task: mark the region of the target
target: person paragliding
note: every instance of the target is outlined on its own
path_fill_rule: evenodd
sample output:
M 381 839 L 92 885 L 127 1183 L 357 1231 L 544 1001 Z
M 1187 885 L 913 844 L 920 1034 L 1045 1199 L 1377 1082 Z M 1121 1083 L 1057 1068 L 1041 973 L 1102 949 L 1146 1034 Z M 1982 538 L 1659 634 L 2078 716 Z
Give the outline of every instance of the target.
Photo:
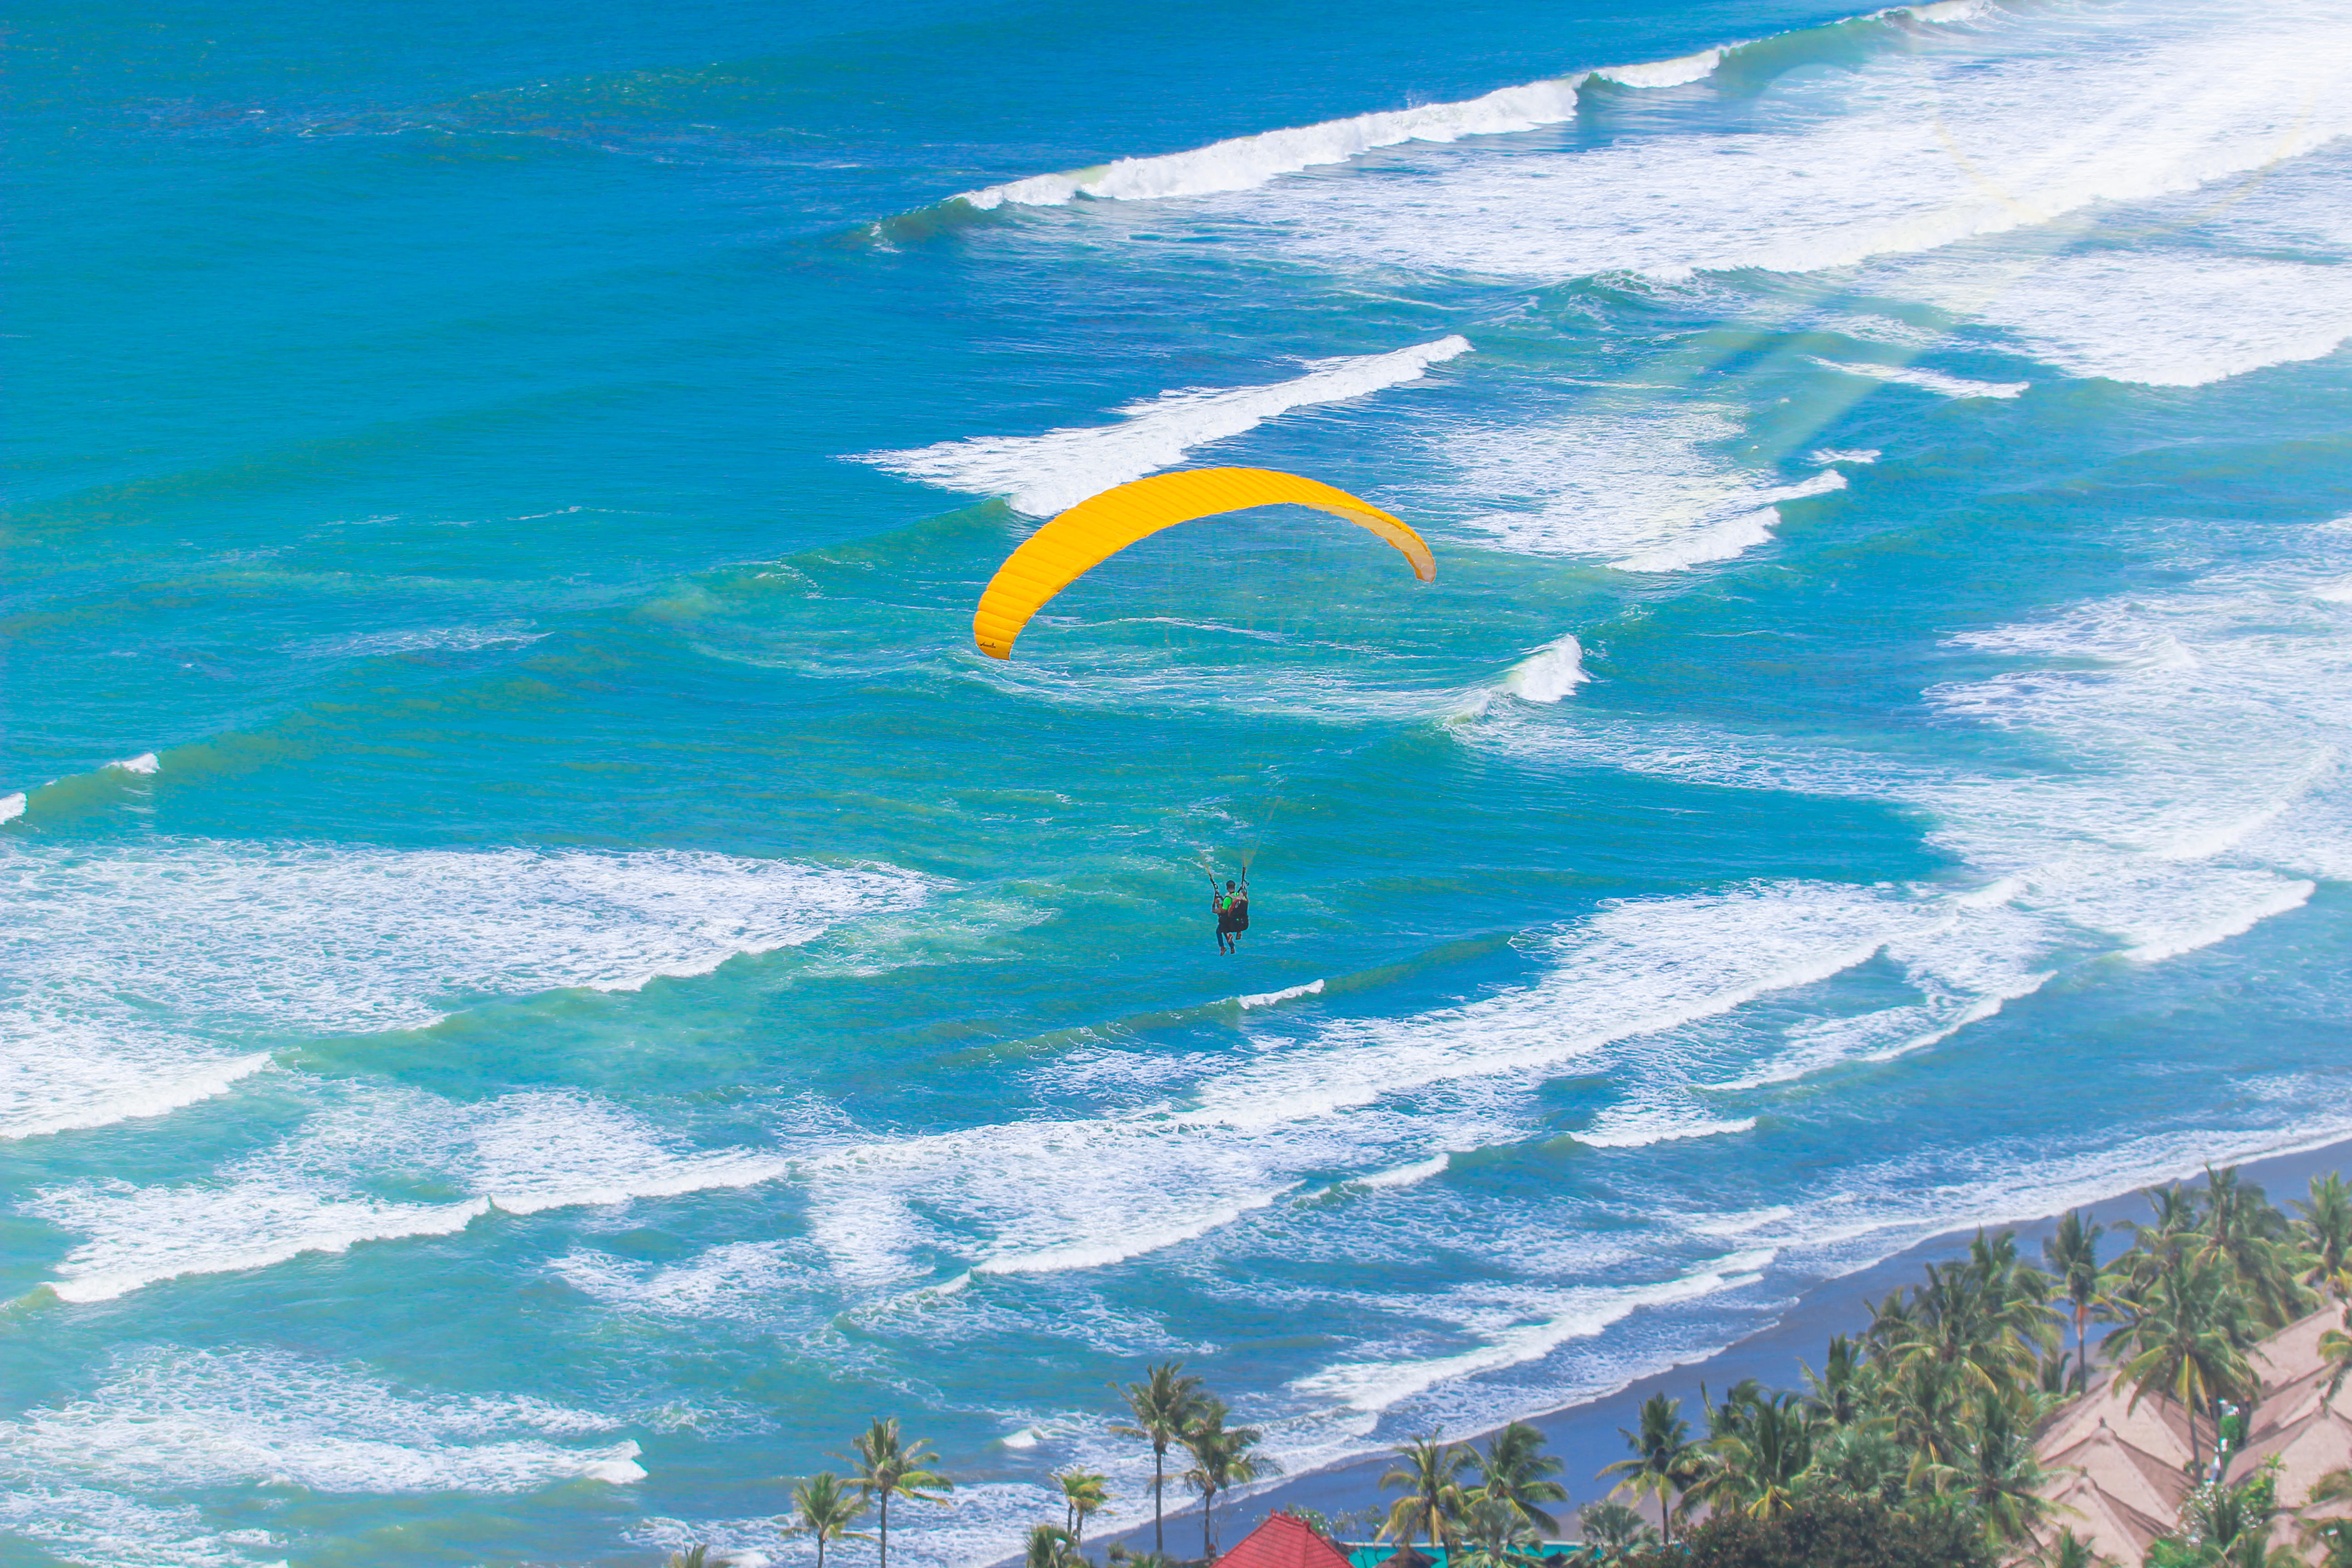
M 1234 879 L 1226 879 L 1222 892 L 1217 889 L 1215 878 L 1212 873 L 1213 910 L 1215 915 L 1218 949 L 1221 953 L 1237 952 L 1237 937 L 1248 928 L 1248 899 L 1245 873 L 1238 887 Z
M 1434 563 L 1427 543 L 1403 521 L 1339 489 L 1297 475 L 1260 468 L 1218 468 L 1164 473 L 1115 486 L 1057 514 L 1015 548 L 992 574 L 973 614 L 973 638 L 979 651 L 995 659 L 1011 660 L 1015 641 L 1041 608 L 1089 570 L 1162 530 L 1227 513 L 1276 504 L 1307 507 L 1354 524 L 1396 549 L 1420 582 L 1434 581 Z M 1249 924 L 1246 873 L 1219 889 L 1211 870 L 1218 952 L 1232 954 Z

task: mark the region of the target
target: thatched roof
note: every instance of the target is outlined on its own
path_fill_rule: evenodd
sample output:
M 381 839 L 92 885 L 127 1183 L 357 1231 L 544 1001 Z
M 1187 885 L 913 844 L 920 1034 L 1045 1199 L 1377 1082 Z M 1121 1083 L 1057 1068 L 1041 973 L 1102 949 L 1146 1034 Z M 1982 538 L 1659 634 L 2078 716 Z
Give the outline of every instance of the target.
M 2050 1478 L 2042 1494 L 2059 1505 L 2041 1532 L 2044 1546 L 2068 1527 L 2097 1551 L 2126 1563 L 2140 1562 L 2150 1541 L 2172 1529 L 2190 1484 L 2189 1431 L 2180 1407 L 2151 1394 L 2130 1410 L 2131 1391 L 2104 1380 L 2060 1415 L 2036 1446 Z M 2352 1417 L 2321 1399 L 2329 1373 L 2317 1351 L 2320 1335 L 2342 1322 L 2340 1307 L 2332 1304 L 2264 1340 L 2252 1353 L 2264 1382 L 2244 1445 L 2231 1459 L 2231 1480 L 2245 1479 L 2275 1455 L 2281 1461 L 2274 1543 L 2291 1543 L 2294 1522 L 2285 1510 L 2304 1503 L 2313 1482 L 2329 1470 L 2352 1466 Z M 2210 1458 L 2211 1432 L 2200 1429 L 2200 1455 Z

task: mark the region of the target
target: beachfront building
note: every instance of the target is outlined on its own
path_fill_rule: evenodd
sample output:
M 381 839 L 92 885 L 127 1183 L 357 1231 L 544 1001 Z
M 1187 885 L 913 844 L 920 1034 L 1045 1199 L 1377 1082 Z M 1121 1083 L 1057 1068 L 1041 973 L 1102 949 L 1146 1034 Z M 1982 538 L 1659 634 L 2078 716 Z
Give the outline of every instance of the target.
M 2155 1539 L 2172 1531 L 2192 1486 L 2192 1456 L 2187 1423 L 2179 1405 L 2151 1394 L 2133 1407 L 2130 1388 L 2116 1388 L 2111 1373 L 2061 1415 L 2036 1447 L 2051 1478 L 2042 1493 L 2058 1506 L 2038 1533 L 2045 1547 L 2068 1528 L 2103 1554 L 2123 1563 L 2139 1563 Z M 2293 1510 L 2305 1503 L 2315 1481 L 2333 1471 L 2352 1467 L 2352 1418 L 2326 1396 L 2333 1371 L 2318 1352 L 2321 1334 L 2342 1324 L 2342 1308 L 2333 1302 L 2264 1340 L 2252 1353 L 2263 1376 L 2262 1394 L 2249 1414 L 2244 1438 L 2230 1454 L 2225 1480 L 2242 1483 L 2276 1458 L 2278 1514 L 2271 1544 L 2291 1547 L 2296 1530 Z M 2209 1468 L 2213 1458 L 2209 1446 L 2199 1455 Z

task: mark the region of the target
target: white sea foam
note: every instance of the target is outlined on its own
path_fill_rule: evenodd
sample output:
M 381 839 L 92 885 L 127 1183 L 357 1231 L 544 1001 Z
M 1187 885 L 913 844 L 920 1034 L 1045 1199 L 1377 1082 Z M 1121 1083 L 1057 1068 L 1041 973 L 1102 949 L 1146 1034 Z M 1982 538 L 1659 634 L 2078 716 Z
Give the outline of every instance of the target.
M 1391 1094 L 1469 1079 L 1520 1079 L 1547 1071 L 1613 1044 L 1723 1014 L 1766 994 L 1818 982 L 1868 960 L 1891 938 L 1926 918 L 1917 905 L 1881 892 L 1785 883 L 1689 898 L 1622 900 L 1550 934 L 1542 950 L 1550 965 L 1539 980 L 1467 1004 L 1398 1018 L 1335 1023 L 1310 1045 L 1239 1063 L 1201 1086 L 1192 1116 L 1241 1129 L 1273 1128 L 1311 1115 L 1370 1105 Z
M 194 1182 L 143 1186 L 119 1180 L 77 1182 L 40 1192 L 25 1205 L 26 1210 L 85 1238 L 65 1257 L 49 1288 L 68 1302 L 102 1301 L 167 1279 L 270 1267 L 307 1255 L 339 1254 L 360 1243 L 455 1233 L 495 1207 L 525 1215 L 563 1206 L 595 1205 L 757 1184 L 785 1173 L 782 1158 L 746 1149 L 694 1150 L 661 1135 L 639 1117 L 583 1095 L 533 1091 L 467 1106 L 413 1092 L 350 1089 L 346 1102 L 315 1113 L 293 1137 Z M 383 1184 L 412 1185 L 425 1172 L 459 1196 L 425 1203 L 381 1195 Z
M 566 1283 L 607 1307 L 692 1320 L 747 1320 L 773 1325 L 780 1318 L 793 1321 L 806 1332 L 816 1333 L 833 1314 L 836 1304 L 824 1292 L 825 1258 L 816 1247 L 796 1242 L 727 1242 L 675 1265 L 650 1265 L 578 1248 L 550 1265 L 553 1273 Z
M 42 1193 L 24 1206 L 45 1220 L 91 1237 L 69 1252 L 48 1287 L 63 1300 L 78 1302 L 102 1301 L 173 1277 L 263 1268 L 307 1254 L 340 1253 L 357 1242 L 451 1234 L 488 1210 L 487 1200 L 444 1204 L 404 1204 L 364 1199 L 331 1200 L 314 1192 L 255 1186 L 141 1188 L 118 1181 L 82 1184 Z
M 357 847 L 153 839 L 89 855 L 26 845 L 0 849 L 0 874 L 11 889 L 13 921 L 0 937 L 1 967 L 16 985 L 133 994 L 186 1018 L 292 1028 L 362 1031 L 430 1025 L 461 994 L 524 994 L 560 986 L 633 989 L 657 976 L 703 973 L 730 956 L 809 942 L 838 921 L 919 901 L 932 884 L 889 868 L 836 868 L 688 851 L 402 851 Z
M 1284 1194 L 1277 1189 L 1252 1194 L 1206 1211 L 1172 1219 L 1150 1230 L 1113 1235 L 1100 1241 L 1080 1242 L 1037 1251 L 997 1256 L 976 1263 L 973 1272 L 990 1274 L 1052 1273 L 1102 1267 L 1123 1262 L 1192 1240 L 1230 1225 L 1245 1214 L 1272 1205 Z
M 1380 1412 L 1435 1386 L 1539 1359 L 1571 1340 L 1594 1336 L 1642 1309 L 1683 1303 L 1753 1285 L 1776 1255 L 1769 1249 L 1740 1252 L 1676 1279 L 1638 1286 L 1589 1287 L 1561 1292 L 1545 1321 L 1521 1325 L 1475 1349 L 1420 1360 L 1343 1363 L 1296 1381 L 1293 1386 L 1303 1393 L 1339 1400 L 1359 1410 Z
M 91 1128 L 163 1114 L 210 1098 L 269 1065 L 267 1053 L 209 1051 L 184 1039 L 128 1023 L 105 1029 L 68 1017 L 20 1012 L 0 1016 L 0 1138 L 17 1138 Z
M 2305 905 L 2317 878 L 2352 869 L 2352 820 L 2340 738 L 2352 724 L 2352 650 L 2339 612 L 2315 595 L 2352 551 L 2341 533 L 2320 528 L 2305 533 L 2295 565 L 2229 571 L 2177 593 L 2094 602 L 2061 615 L 1957 638 L 1971 650 L 2012 661 L 2006 673 L 1932 689 L 1927 700 L 1949 721 L 2033 734 L 2054 760 L 2035 771 L 1937 773 L 1863 757 L 1799 754 L 1770 762 L 1730 738 L 1487 727 L 1487 741 L 1724 784 L 1879 796 L 1927 813 L 1933 840 L 1976 870 L 1979 887 L 1921 902 L 1918 921 L 1888 935 L 1884 950 L 1920 995 L 1915 1003 L 1792 1028 L 1785 1052 L 1719 1075 L 1717 1089 L 1748 1089 L 1854 1060 L 1885 1060 L 1937 1043 L 2036 990 L 2071 964 L 2102 955 L 2155 963 L 2228 941 Z
M 380 657 L 434 651 L 468 652 L 494 647 L 529 646 L 549 635 L 522 621 L 509 621 L 482 625 L 396 629 L 312 639 L 295 645 L 291 650 L 299 657 L 320 658 Z
M 2352 336 L 2352 268 L 2143 245 L 2127 252 L 2102 251 L 2007 266 L 1943 258 L 1887 268 L 1875 272 L 1872 287 L 1920 298 L 2013 331 L 2029 352 L 2071 374 L 2154 385 L 2199 385 L 2273 365 L 2327 356 Z
M 148 775 L 156 773 L 160 769 L 160 763 L 156 753 L 150 752 L 107 764 L 110 768 L 134 774 Z
M 1543 704 L 1556 703 L 1571 694 L 1576 687 L 1592 679 L 1582 668 L 1582 647 L 1574 634 L 1566 634 L 1513 667 L 1503 683 L 1507 690 L 1527 701 Z
M 1317 166 L 1344 163 L 1368 151 L 1409 142 L 1450 142 L 1465 137 L 1517 132 L 1574 118 L 1580 75 L 1497 89 L 1478 99 L 1365 115 L 1234 138 L 1183 153 L 1128 159 L 1070 173 L 1036 176 L 963 194 L 960 200 L 985 211 L 1004 205 L 1060 205 L 1080 195 L 1100 199 L 1139 200 L 1248 190 L 1281 175 Z
M 1832 468 L 1791 484 L 1774 484 L 1723 454 L 1739 431 L 1720 410 L 1700 407 L 1664 413 L 1459 431 L 1445 437 L 1444 454 L 1463 472 L 1462 491 L 1483 510 L 1469 520 L 1514 552 L 1596 556 L 1624 571 L 1664 572 L 1736 556 L 1768 541 L 1780 522 L 1780 504 L 1843 489 L 1847 479 Z
M 1595 77 L 1628 88 L 1649 89 L 1680 86 L 1705 79 L 1715 72 L 1723 58 L 1724 49 L 1711 48 L 1686 56 L 1664 60 L 1607 68 L 1591 73 Z
M 1457 334 L 1390 353 L 1316 363 L 1306 374 L 1273 384 L 1229 389 L 1191 389 L 1169 392 L 1117 410 L 1125 417 L 1118 424 L 1059 429 L 1036 437 L 971 437 L 909 450 L 871 453 L 856 459 L 939 487 L 971 494 L 1003 496 L 1018 510 L 1034 516 L 1051 515 L 1104 489 L 1179 463 L 1194 448 L 1244 433 L 1296 408 L 1344 401 L 1422 379 L 1431 366 L 1471 351 L 1470 342 Z
M 1236 1005 L 1244 1011 L 1321 994 L 1325 988 L 1325 981 L 1319 978 L 1311 982 L 1266 993 L 1246 994 L 1235 997 Z
M 2194 920 L 2167 919 L 2142 931 L 2126 931 L 2125 935 L 2145 935 L 2124 956 L 2139 962 L 2151 963 L 2184 954 L 2247 932 L 2262 921 L 2302 907 L 2317 889 L 2311 881 L 2262 877 L 2251 895 L 2233 906 L 2205 909 Z
M 1710 135 L 1629 136 L 1601 146 L 1483 153 L 1433 153 L 1403 169 L 1363 169 L 1348 178 L 1286 183 L 1273 192 L 1205 201 L 1209 212 L 1245 214 L 1266 225 L 1283 248 L 1352 271 L 1367 267 L 1547 280 L 1624 271 L 1676 279 L 1702 269 L 1818 270 L 2042 225 L 2099 204 L 2158 199 L 2305 153 L 2352 130 L 2352 100 L 2336 89 L 2352 65 L 2352 20 L 2315 6 L 2257 10 L 2168 7 L 2011 17 L 1992 31 L 1865 60 L 1835 84 L 1799 78 L 1766 94 L 1760 128 Z M 2063 100 L 2073 110 L 2054 130 L 2045 107 Z
M 1882 454 L 1877 448 L 1834 449 L 1825 448 L 1807 454 L 1806 461 L 1818 465 L 1846 463 L 1864 465 L 1874 463 Z
M 1373 1189 L 1411 1186 L 1444 1173 L 1450 1166 L 1454 1155 L 1449 1152 L 1390 1170 L 1353 1178 L 1350 1184 Z
M 1338 1185 L 1375 1190 L 1412 1181 L 1435 1173 L 1446 1150 L 1507 1141 L 1522 1123 L 1524 1096 L 1564 1064 L 1738 1009 L 1762 996 L 1809 985 L 1869 960 L 1890 942 L 1938 917 L 1935 907 L 1887 891 L 1775 884 L 1718 895 L 1618 902 L 1549 934 L 1539 950 L 1548 966 L 1539 980 L 1465 1004 L 1396 1018 L 1333 1021 L 1238 1059 L 1222 1056 L 1167 1084 L 1174 1096 L 1113 1115 L 1020 1121 L 945 1134 L 848 1142 L 794 1163 L 809 1195 L 809 1235 L 839 1278 L 863 1290 L 911 1290 L 930 1285 L 940 1252 L 971 1258 L 982 1273 L 1081 1271 L 1186 1245 L 1227 1246 L 1220 1234 L 1279 1222 L 1281 1194 L 1311 1180 L 1327 1191 L 1332 1171 L 1368 1171 Z M 1693 1117 L 1597 1130 L 1620 1145 L 1742 1131 L 1738 1119 Z
M 0 823 L 7 822 L 24 815 L 26 807 L 26 795 L 21 791 L 0 795 Z
M 808 942 L 841 921 L 920 902 L 933 884 L 886 868 L 834 868 L 688 852 L 397 851 L 359 847 L 149 839 L 91 853 L 20 842 L 0 847 L 0 886 L 6 888 L 12 918 L 0 931 L 0 1037 L 9 1045 L 0 1074 L 0 1137 L 94 1127 L 193 1104 L 258 1068 L 264 1058 L 207 1037 L 262 1031 L 359 1032 L 427 1026 L 466 998 L 575 986 L 630 989 L 659 975 L 699 974 L 733 955 Z
M 2004 399 L 2016 397 L 2030 387 L 2031 382 L 1991 383 L 1958 377 L 1915 366 L 1893 365 L 1866 361 L 1831 361 L 1815 358 L 1814 363 L 1829 368 L 1891 383 L 1910 385 L 1949 398 L 1980 397 Z
M 624 1485 L 645 1478 L 633 1441 L 576 1447 L 577 1439 L 609 1434 L 618 1423 L 599 1415 L 530 1398 L 419 1394 L 396 1388 L 375 1375 L 264 1350 L 197 1351 L 157 1348 L 118 1353 L 104 1384 L 88 1397 L 29 1411 L 0 1426 L 0 1468 L 16 1477 L 147 1491 L 258 1484 L 333 1493 L 522 1492 L 581 1478 Z
M 1662 1110 L 1652 1106 L 1605 1110 L 1590 1127 L 1573 1134 L 1577 1141 L 1591 1147 L 1611 1149 L 1641 1148 L 1663 1142 L 1742 1133 L 1754 1130 L 1757 1118 L 1722 1119 L 1688 1110 Z
M 1632 89 L 1673 88 L 1702 80 L 1716 71 L 1727 51 L 1739 46 L 1728 45 L 1659 61 L 1631 63 L 1507 88 L 1474 99 L 1361 115 L 1234 138 L 1180 153 L 1120 160 L 1072 172 L 1034 176 L 962 194 L 959 200 L 983 210 L 1011 205 L 1063 205 L 1081 195 L 1096 199 L 1146 200 L 1247 191 L 1307 168 L 1344 163 L 1373 150 L 1412 142 L 1444 144 L 1472 138 L 1517 133 L 1572 120 L 1578 111 L 1578 89 L 1589 75 Z M 1974 20 L 1988 9 L 1979 0 L 1941 0 L 1873 15 L 1906 15 L 1924 23 L 1939 24 Z
M 1778 503 L 1817 496 L 1845 488 L 1845 476 L 1832 469 L 1796 485 L 1761 491 L 1759 498 L 1774 503 L 1750 510 L 1706 518 L 1683 533 L 1611 561 L 1610 564 L 1622 571 L 1650 573 L 1677 572 L 1695 565 L 1735 558 L 1769 541 L 1782 519 Z
M 253 1531 L 220 1531 L 194 1506 L 159 1504 L 127 1496 L 116 1489 L 57 1483 L 15 1474 L 0 1490 L 0 1530 L 52 1547 L 70 1562 L 105 1564 L 107 1568 L 289 1568 L 284 1560 L 252 1554 L 284 1549 L 284 1540 Z M 5 1458 L 0 1458 L 0 1473 L 6 1473 Z

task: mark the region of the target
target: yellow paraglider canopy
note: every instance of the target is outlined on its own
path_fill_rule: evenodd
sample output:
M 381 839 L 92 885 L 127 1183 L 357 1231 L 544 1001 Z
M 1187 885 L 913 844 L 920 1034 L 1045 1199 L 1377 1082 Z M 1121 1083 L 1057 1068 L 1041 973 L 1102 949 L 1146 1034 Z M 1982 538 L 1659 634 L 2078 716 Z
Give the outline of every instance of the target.
M 1382 538 L 1406 556 L 1418 580 L 1434 581 L 1433 561 L 1426 543 L 1403 521 L 1343 490 L 1300 476 L 1259 468 L 1223 468 L 1157 475 L 1119 486 L 1081 502 L 1051 519 L 1007 558 L 991 580 L 976 609 L 973 636 L 982 652 L 1009 660 L 1014 640 L 1036 611 L 1085 572 L 1145 537 L 1177 524 L 1227 512 L 1272 504 L 1302 504 L 1352 521 Z

